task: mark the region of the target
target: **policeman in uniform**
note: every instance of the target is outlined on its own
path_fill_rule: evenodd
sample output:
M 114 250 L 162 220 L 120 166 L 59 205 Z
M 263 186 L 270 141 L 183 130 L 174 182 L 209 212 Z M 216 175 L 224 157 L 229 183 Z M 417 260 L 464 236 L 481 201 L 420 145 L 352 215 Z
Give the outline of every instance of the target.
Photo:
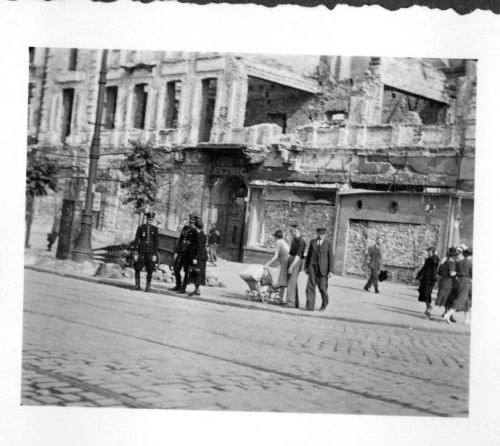
M 195 228 L 195 223 L 199 218 L 193 214 L 189 214 L 189 225 L 185 225 L 182 229 L 175 248 L 174 257 L 174 262 L 173 266 L 176 284 L 176 286 L 170 291 L 175 291 L 178 293 L 185 293 L 188 280 L 188 274 L 189 268 L 192 263 L 192 257 L 191 253 L 194 245 L 197 241 L 197 232 Z M 181 280 L 181 269 L 184 273 L 184 277 Z
M 136 252 L 134 256 L 134 261 L 136 290 L 140 290 L 140 273 L 143 267 L 146 266 L 147 275 L 147 279 L 145 291 L 150 291 L 152 276 L 155 266 L 155 262 L 157 261 L 158 239 L 158 228 L 152 224 L 156 214 L 152 212 L 145 213 L 146 219 L 146 223 L 139 226 L 137 230 L 134 242 Z

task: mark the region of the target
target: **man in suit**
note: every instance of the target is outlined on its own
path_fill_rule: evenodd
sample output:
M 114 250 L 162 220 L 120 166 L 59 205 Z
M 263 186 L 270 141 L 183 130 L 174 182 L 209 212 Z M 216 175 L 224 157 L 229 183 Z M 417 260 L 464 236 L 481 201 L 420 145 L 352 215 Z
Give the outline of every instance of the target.
M 195 221 L 196 238 L 194 242 L 191 246 L 190 253 L 191 264 L 196 267 L 197 267 L 198 273 L 193 279 L 195 290 L 189 295 L 195 295 L 199 296 L 201 294 L 199 288 L 200 286 L 205 285 L 206 271 L 206 263 L 208 258 L 207 249 L 207 237 L 203 230 L 203 222 L 199 219 Z
M 158 243 L 158 228 L 152 224 L 155 216 L 154 212 L 149 212 L 145 214 L 146 218 L 146 223 L 139 226 L 136 232 L 134 243 L 136 252 L 134 255 L 134 262 L 136 290 L 140 290 L 140 273 L 143 267 L 146 266 L 147 274 L 147 279 L 145 291 L 148 292 L 151 286 L 152 275 L 154 270 L 157 259 Z
M 189 224 L 184 226 L 182 229 L 174 251 L 174 258 L 173 267 L 176 285 L 171 291 L 175 291 L 178 293 L 185 293 L 188 279 L 188 271 L 191 264 L 190 252 L 191 252 L 193 245 L 196 241 L 196 236 L 195 223 L 198 219 L 197 215 L 191 214 L 189 217 Z M 181 271 L 185 272 L 183 278 L 181 278 Z
M 306 310 L 314 311 L 316 290 L 318 286 L 322 299 L 322 303 L 320 311 L 324 311 L 329 303 L 328 294 L 328 279 L 333 276 L 333 250 L 331 242 L 325 238 L 326 228 L 317 228 L 317 238 L 311 241 L 309 247 L 305 263 L 305 271 L 308 276 L 308 280 L 306 290 Z
M 381 246 L 381 238 L 377 235 L 375 242 L 375 244 L 369 247 L 367 253 L 366 258 L 366 262 L 369 270 L 370 276 L 364 288 L 368 292 L 373 284 L 375 291 L 375 293 L 379 293 L 379 289 L 378 286 L 379 282 L 378 277 L 380 272 L 382 268 L 382 254 L 380 244 Z

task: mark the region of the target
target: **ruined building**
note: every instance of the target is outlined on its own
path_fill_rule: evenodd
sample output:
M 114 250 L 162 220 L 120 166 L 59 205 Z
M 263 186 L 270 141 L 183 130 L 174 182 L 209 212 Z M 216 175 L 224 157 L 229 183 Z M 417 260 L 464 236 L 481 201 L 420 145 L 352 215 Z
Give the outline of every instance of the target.
M 425 248 L 434 244 L 442 257 L 447 246 L 460 242 L 472 246 L 475 139 L 475 109 L 476 85 L 475 62 L 462 60 L 311 56 L 280 56 L 237 54 L 127 51 L 111 50 L 108 57 L 106 97 L 101 139 L 101 154 L 96 191 L 100 192 L 100 206 L 95 214 L 97 230 L 114 231 L 131 239 L 138 218 L 121 201 L 119 162 L 130 149 L 130 140 L 150 142 L 162 156 L 162 186 L 154 209 L 162 227 L 176 231 L 191 211 L 200 214 L 205 224 L 216 224 L 222 237 L 220 250 L 226 258 L 251 262 L 268 256 L 274 230 L 298 223 L 308 239 L 315 236 L 315 227 L 326 226 L 335 246 L 335 273 L 343 275 L 363 275 L 363 255 L 378 233 L 382 236 L 387 266 L 394 280 L 408 281 L 422 263 Z M 96 109 L 100 50 L 34 49 L 30 55 L 29 147 L 48 152 L 67 161 L 67 184 L 76 178 L 84 178 Z

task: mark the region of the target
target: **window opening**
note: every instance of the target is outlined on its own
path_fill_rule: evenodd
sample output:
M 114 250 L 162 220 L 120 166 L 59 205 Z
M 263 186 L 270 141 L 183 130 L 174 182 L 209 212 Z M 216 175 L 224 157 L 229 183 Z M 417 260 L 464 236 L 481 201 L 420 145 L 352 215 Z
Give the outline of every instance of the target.
M 165 126 L 168 128 L 175 128 L 178 126 L 179 108 L 181 93 L 181 81 L 172 81 L 167 83 L 166 113 L 166 117 Z
M 68 70 L 71 71 L 75 71 L 77 67 L 78 51 L 77 49 L 72 48 L 71 50 L 70 48 L 69 59 Z
M 214 120 L 214 115 L 217 90 L 217 79 L 213 78 L 202 79 L 202 103 L 200 121 L 199 142 L 207 142 L 210 140 L 210 136 Z
M 134 88 L 134 102 L 133 127 L 136 129 L 145 129 L 145 122 L 147 102 L 148 94 L 146 90 L 147 84 L 137 84 Z
M 66 139 L 71 133 L 71 129 L 72 115 L 74 99 L 74 88 L 69 88 L 67 89 L 63 89 L 63 110 L 62 125 L 61 142 L 65 143 Z
M 281 127 L 283 135 L 284 133 L 285 135 L 287 128 L 287 114 L 285 113 L 269 113 L 267 114 L 269 121 Z
M 116 110 L 118 91 L 118 86 L 110 86 L 106 88 L 105 114 L 105 118 L 104 129 L 115 129 L 115 120 Z

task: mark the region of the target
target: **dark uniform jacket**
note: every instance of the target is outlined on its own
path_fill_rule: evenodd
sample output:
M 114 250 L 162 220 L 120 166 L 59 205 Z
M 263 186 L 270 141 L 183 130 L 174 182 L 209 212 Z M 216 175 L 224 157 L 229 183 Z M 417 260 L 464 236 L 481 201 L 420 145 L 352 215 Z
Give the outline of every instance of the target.
M 193 246 L 196 241 L 196 230 L 189 225 L 185 225 L 182 229 L 178 240 L 175 249 L 175 253 L 180 254 L 189 254 L 192 252 Z
M 310 243 L 305 263 L 305 267 L 306 271 L 308 270 L 316 264 L 318 265 L 320 274 L 323 276 L 327 276 L 329 272 L 333 272 L 333 250 L 331 242 L 327 239 L 323 239 L 321 246 L 318 246 L 318 239 L 313 239 Z
M 136 249 L 139 253 L 156 255 L 158 247 L 158 228 L 153 225 L 143 224 L 138 227 L 135 238 L 134 243 Z

